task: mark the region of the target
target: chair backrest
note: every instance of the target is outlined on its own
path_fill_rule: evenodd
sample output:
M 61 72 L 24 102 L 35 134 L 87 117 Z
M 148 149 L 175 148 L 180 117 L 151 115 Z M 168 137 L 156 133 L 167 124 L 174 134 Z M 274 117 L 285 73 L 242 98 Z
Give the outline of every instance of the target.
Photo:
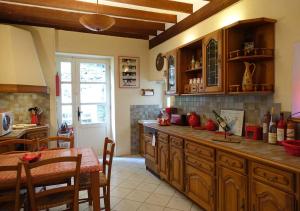
M 36 151 L 37 147 L 36 142 L 36 140 L 22 139 L 11 139 L 9 140 L 2 141 L 1 140 L 0 145 L 1 152 L 6 153 L 8 152 L 15 151 Z
M 80 169 L 82 155 L 78 153 L 78 156 L 59 157 L 43 160 L 33 163 L 24 163 L 25 172 L 26 172 L 27 183 L 30 201 L 31 209 L 33 211 L 37 210 L 36 200 L 37 202 L 41 197 L 52 196 L 59 193 L 72 193 L 73 197 L 73 209 L 78 210 L 79 181 Z M 63 163 L 61 162 L 73 164 L 71 163 L 76 164 L 76 168 L 73 170 L 65 173 L 50 177 L 41 177 L 33 179 L 32 174 L 32 170 L 43 166 L 58 163 Z M 74 177 L 74 184 L 67 184 L 67 186 L 61 186 L 52 188 L 48 190 L 44 190 L 37 192 L 36 191 L 35 187 L 40 186 L 44 184 L 51 184 L 51 181 L 66 181 Z
M 50 150 L 59 149 L 63 149 L 68 147 L 59 146 L 61 142 L 68 143 L 68 144 L 70 148 L 74 148 L 74 135 L 69 136 L 71 137 L 58 136 L 54 136 L 43 139 L 38 140 L 38 149 L 45 149 L 45 148 Z M 56 145 L 57 146 L 53 148 L 49 148 L 49 146 L 51 143 L 55 143 Z
M 106 175 L 108 184 L 110 183 L 111 173 L 113 159 L 115 146 L 115 142 L 106 137 L 104 143 L 103 162 L 102 160 L 103 169 L 103 173 Z
M 7 166 L 0 166 L 0 174 L 5 174 L 11 172 L 15 172 L 16 176 L 16 180 L 11 181 L 7 181 L 4 183 L 0 183 L 0 192 L 4 191 L 2 192 L 5 194 L 1 195 L 0 193 L 0 207 L 2 203 L 7 203 L 12 202 L 10 203 L 14 204 L 14 211 L 20 210 L 20 189 L 21 179 L 22 163 L 18 163 L 17 165 Z M 9 192 L 8 193 L 4 190 L 9 190 Z M 15 192 L 13 191 L 10 190 L 15 190 Z

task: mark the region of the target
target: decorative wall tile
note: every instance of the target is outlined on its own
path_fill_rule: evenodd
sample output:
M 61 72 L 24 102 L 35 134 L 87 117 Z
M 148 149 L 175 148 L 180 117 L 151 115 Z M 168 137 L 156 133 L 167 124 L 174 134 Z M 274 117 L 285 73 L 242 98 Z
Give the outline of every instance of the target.
M 160 111 L 159 105 L 131 105 L 130 107 L 131 135 L 131 153 L 134 154 L 138 154 L 139 152 L 139 133 L 138 120 L 152 120 L 156 119 Z
M 50 97 L 48 94 L 26 93 L 0 93 L 0 110 L 8 111 L 12 111 L 14 115 L 14 124 L 26 123 L 30 123 L 31 121 L 30 112 L 27 110 L 31 107 L 38 107 L 42 109 L 43 110 L 42 117 L 41 122 L 42 120 L 42 124 L 49 124 L 50 114 Z

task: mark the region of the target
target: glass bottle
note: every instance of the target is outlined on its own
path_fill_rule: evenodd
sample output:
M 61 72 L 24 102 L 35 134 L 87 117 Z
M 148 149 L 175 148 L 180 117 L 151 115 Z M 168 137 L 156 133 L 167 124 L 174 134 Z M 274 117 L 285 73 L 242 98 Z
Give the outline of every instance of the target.
M 218 114 L 217 113 L 214 109 L 213 112 L 218 123 L 226 133 L 228 130 L 229 132 L 230 128 L 224 119 Z
M 288 120 L 287 125 L 286 139 L 289 140 L 295 140 L 295 124 L 292 120 Z
M 268 139 L 268 143 L 271 144 L 276 144 L 277 142 L 277 136 L 276 123 L 273 116 L 274 114 L 274 108 L 272 108 L 271 113 L 271 117 L 269 126 Z
M 271 115 L 269 111 L 264 115 L 262 127 L 263 127 L 263 138 L 264 142 L 268 142 L 268 137 L 269 127 L 271 116 Z
M 281 111 L 280 116 L 280 118 L 277 124 L 277 143 L 280 145 L 282 145 L 282 140 L 283 142 L 285 138 L 286 124 L 286 123 L 284 119 L 284 115 Z

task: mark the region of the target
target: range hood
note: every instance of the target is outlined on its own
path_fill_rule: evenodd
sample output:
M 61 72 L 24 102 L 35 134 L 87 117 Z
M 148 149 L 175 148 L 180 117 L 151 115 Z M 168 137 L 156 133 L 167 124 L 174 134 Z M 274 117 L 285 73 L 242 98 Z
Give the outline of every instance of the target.
M 41 66 L 36 49 L 33 38 L 30 32 L 26 30 L 9 25 L 0 24 L 0 88 L 0 92 L 45 92 L 47 89 Z

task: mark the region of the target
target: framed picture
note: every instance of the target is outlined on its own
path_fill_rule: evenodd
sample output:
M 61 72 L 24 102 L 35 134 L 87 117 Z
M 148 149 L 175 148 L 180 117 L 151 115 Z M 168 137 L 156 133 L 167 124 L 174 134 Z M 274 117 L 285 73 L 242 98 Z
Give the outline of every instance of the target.
M 243 131 L 244 115 L 244 111 L 242 110 L 221 110 L 220 116 L 224 119 L 230 128 L 230 132 L 238 136 L 242 136 Z M 220 126 L 219 127 L 219 131 L 224 131 Z
M 140 61 L 139 57 L 134 57 L 120 56 L 118 62 L 119 60 L 119 84 L 120 88 L 139 88 L 140 86 L 140 69 L 139 71 L 140 65 Z

